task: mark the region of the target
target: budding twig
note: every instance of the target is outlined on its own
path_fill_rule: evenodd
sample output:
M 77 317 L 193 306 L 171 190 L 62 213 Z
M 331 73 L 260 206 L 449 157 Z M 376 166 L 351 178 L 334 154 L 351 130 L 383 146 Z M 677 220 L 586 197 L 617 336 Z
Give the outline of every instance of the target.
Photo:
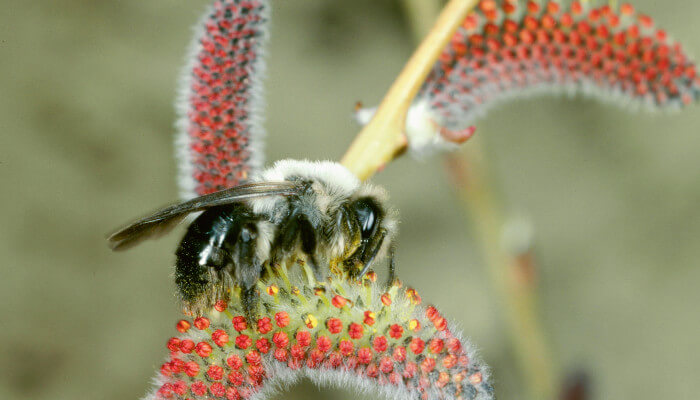
M 372 120 L 359 133 L 340 162 L 364 181 L 390 161 L 406 146 L 404 131 L 406 116 L 411 103 L 443 49 L 468 13 L 476 4 L 478 0 L 450 0 L 443 9 L 432 29 L 416 50 L 385 96 Z

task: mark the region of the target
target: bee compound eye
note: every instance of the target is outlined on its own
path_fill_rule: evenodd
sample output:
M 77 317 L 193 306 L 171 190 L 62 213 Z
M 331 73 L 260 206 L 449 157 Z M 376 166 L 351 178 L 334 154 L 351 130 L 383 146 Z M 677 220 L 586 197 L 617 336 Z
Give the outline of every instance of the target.
M 368 238 L 375 230 L 379 214 L 377 206 L 374 202 L 369 199 L 360 199 L 353 204 L 353 207 L 358 220 L 363 238 Z

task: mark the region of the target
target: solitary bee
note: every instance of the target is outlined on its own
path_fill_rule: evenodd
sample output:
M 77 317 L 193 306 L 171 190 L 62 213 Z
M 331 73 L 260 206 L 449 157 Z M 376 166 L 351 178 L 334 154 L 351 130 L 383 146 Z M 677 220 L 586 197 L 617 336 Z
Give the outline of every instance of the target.
M 198 314 L 219 300 L 225 299 L 233 286 L 240 286 L 243 306 L 250 317 L 255 301 L 255 287 L 265 270 L 264 265 L 294 260 L 303 253 L 318 279 L 324 279 L 333 265 L 343 268 L 353 277 L 362 277 L 376 260 L 391 251 L 397 225 L 395 212 L 385 206 L 386 195 L 382 189 L 362 183 L 346 168 L 337 163 L 282 160 L 252 178 L 249 183 L 212 193 L 159 210 L 112 234 L 108 240 L 113 251 L 127 249 L 143 240 L 168 232 L 188 214 L 203 211 L 190 225 L 176 252 L 175 281 L 181 298 L 190 312 Z M 393 281 L 393 259 L 388 278 Z

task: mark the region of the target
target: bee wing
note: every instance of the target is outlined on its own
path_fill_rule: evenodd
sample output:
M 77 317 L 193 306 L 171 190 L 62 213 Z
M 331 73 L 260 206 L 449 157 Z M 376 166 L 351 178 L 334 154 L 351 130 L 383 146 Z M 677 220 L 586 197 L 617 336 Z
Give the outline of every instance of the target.
M 166 207 L 140 219 L 133 223 L 111 234 L 108 238 L 110 248 L 115 251 L 125 250 L 147 239 L 158 237 L 168 232 L 190 213 L 199 211 L 218 206 L 242 202 L 251 199 L 274 196 L 290 196 L 296 194 L 300 191 L 300 186 L 290 182 L 262 182 L 242 185 L 201 196 L 191 200 Z

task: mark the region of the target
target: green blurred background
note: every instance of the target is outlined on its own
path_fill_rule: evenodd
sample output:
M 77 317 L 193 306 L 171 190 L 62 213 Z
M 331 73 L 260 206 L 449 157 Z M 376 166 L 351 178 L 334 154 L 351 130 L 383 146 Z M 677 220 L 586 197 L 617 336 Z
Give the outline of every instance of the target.
M 3 0 L 0 15 L 0 164 L 2 222 L 0 226 L 0 325 L 0 399 L 140 399 L 166 352 L 165 342 L 178 318 L 171 273 L 178 233 L 119 255 L 109 252 L 103 235 L 133 217 L 176 198 L 172 135 L 175 86 L 191 30 L 208 0 L 35 1 Z M 478 132 L 505 198 L 516 213 L 528 215 L 535 228 L 543 322 L 560 375 L 581 369 L 591 375 L 595 399 L 689 399 L 697 396 L 700 347 L 700 261 L 700 113 L 697 106 L 673 115 L 634 114 L 587 99 L 541 98 L 507 104 L 480 121 Z M 267 84 L 268 161 L 282 158 L 339 159 L 358 129 L 350 118 L 355 100 L 374 105 L 381 97 L 413 49 L 412 33 L 400 2 L 386 0 L 299 0 L 275 2 Z M 402 217 L 398 254 L 399 275 L 458 322 L 493 368 L 497 393 L 501 399 L 524 398 L 506 329 L 473 236 L 439 158 L 420 163 L 405 156 L 374 179 L 388 189 Z M 700 1 L 635 1 L 685 44 L 690 54 L 700 54 Z M 353 392 L 316 388 L 305 382 L 277 399 L 358 398 Z

